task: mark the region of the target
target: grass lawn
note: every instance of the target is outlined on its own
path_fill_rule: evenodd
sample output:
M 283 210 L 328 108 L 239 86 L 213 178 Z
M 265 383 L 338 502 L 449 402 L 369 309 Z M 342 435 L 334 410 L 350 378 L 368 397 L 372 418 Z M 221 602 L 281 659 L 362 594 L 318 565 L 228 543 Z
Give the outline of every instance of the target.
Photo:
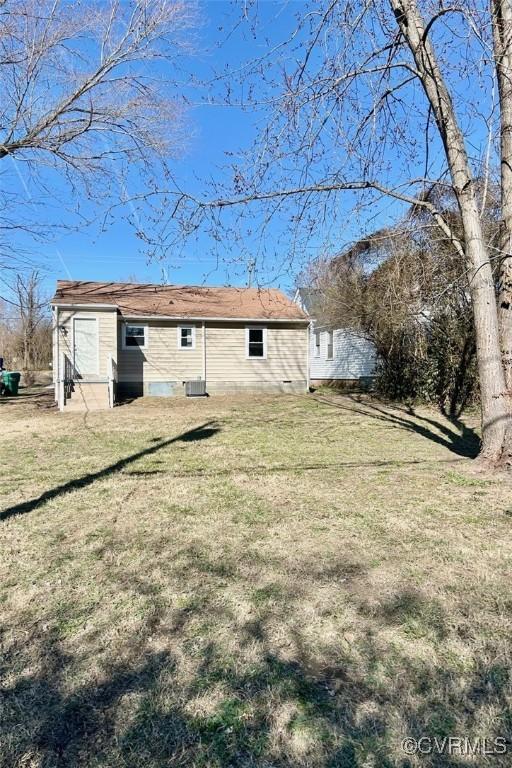
M 47 396 L 36 395 L 1 401 L 0 624 L 2 649 L 0 703 L 0 766 L 27 768 L 149 768 L 174 766 L 225 768 L 447 766 L 512 765 L 511 753 L 468 762 L 458 754 L 407 756 L 400 745 L 404 737 L 512 738 L 511 638 L 512 634 L 512 483 L 507 477 L 477 476 L 470 467 L 477 442 L 471 425 L 455 427 L 429 410 L 409 411 L 347 396 L 218 397 L 194 400 L 140 400 L 105 413 L 63 415 L 48 407 Z

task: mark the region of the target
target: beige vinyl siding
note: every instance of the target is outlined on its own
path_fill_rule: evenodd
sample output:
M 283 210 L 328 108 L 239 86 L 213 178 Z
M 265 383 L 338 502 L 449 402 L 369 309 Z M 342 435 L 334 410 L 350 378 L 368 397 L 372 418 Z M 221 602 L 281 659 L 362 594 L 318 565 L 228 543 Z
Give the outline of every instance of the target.
M 117 360 L 117 312 L 104 312 L 97 315 L 99 322 L 99 353 L 100 375 L 104 376 L 108 376 L 108 362 L 109 354 L 112 354 L 114 360 Z
M 120 318 L 119 324 L 118 345 L 118 362 L 119 380 L 123 382 L 138 381 L 150 382 L 171 381 L 181 382 L 190 379 L 196 379 L 203 376 L 202 328 L 200 324 L 194 323 L 171 321 L 129 321 L 128 325 L 142 325 L 147 326 L 147 349 L 141 349 L 134 347 L 127 349 L 122 349 L 123 330 L 122 326 L 126 322 Z M 178 329 L 180 325 L 191 326 L 195 327 L 195 348 L 183 349 L 178 347 Z
M 236 382 L 247 384 L 260 382 L 278 384 L 284 381 L 305 381 L 307 377 L 307 326 L 295 324 L 250 323 L 216 323 L 208 322 L 206 331 L 207 343 L 206 382 Z M 267 342 L 266 359 L 246 358 L 246 326 L 267 328 Z
M 233 382 L 248 384 L 261 382 L 278 384 L 284 381 L 303 381 L 307 380 L 306 360 L 307 326 L 296 324 L 260 324 L 267 328 L 267 359 L 246 359 L 246 325 L 260 326 L 259 323 L 226 323 L 207 321 L 206 328 L 206 382 Z M 138 381 L 150 382 L 175 381 L 203 378 L 203 333 L 201 324 L 172 321 L 132 321 L 128 324 L 147 326 L 147 349 L 134 348 L 123 349 L 122 344 L 124 320 L 120 319 L 118 338 L 118 360 L 119 380 L 123 382 Z M 194 349 L 179 349 L 177 328 L 181 325 L 194 325 L 196 337 Z
M 59 349 L 60 353 L 64 352 L 73 362 L 73 317 L 92 317 L 96 319 L 98 324 L 98 353 L 99 377 L 108 377 L 108 358 L 111 353 L 115 360 L 117 356 L 117 311 L 77 310 L 60 309 L 58 313 L 59 329 L 65 328 L 68 333 L 59 332 Z
M 72 347 L 73 341 L 73 331 L 72 318 L 77 313 L 71 310 L 59 310 L 58 318 L 59 328 L 59 349 L 61 354 L 66 354 L 72 362 L 73 359 L 73 351 Z

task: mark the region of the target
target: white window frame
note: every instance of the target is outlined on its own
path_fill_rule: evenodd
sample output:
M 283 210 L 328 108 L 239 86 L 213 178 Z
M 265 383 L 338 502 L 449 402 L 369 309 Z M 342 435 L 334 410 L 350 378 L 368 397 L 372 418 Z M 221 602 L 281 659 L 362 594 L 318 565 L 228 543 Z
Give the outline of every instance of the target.
M 177 344 L 178 350 L 183 351 L 190 351 L 195 349 L 196 343 L 196 326 L 191 324 L 181 324 L 177 326 Z M 181 333 L 182 329 L 191 329 L 192 333 L 192 345 L 186 347 L 182 346 L 181 341 Z
M 267 360 L 267 327 L 259 325 L 250 325 L 245 327 L 245 347 L 246 359 L 252 361 L 263 360 Z M 251 330 L 263 330 L 263 356 L 259 357 L 249 355 L 249 339 Z
M 333 360 L 334 358 L 334 330 L 330 330 L 326 331 L 327 336 L 326 351 L 326 360 Z M 329 346 L 332 346 L 331 355 L 329 355 Z M 329 342 L 329 338 L 331 338 L 331 345 Z
M 314 330 L 313 332 L 314 346 L 314 357 L 316 358 L 320 358 L 321 354 L 321 331 L 319 330 Z
M 96 339 L 97 343 L 96 347 L 96 373 L 92 372 L 88 375 L 94 375 L 98 376 L 100 372 L 100 357 L 99 353 L 100 341 L 99 332 L 100 334 L 99 320 L 96 315 L 92 316 L 89 314 L 82 313 L 78 314 L 74 314 L 72 318 L 72 347 L 70 351 L 68 344 L 68 349 L 71 353 L 73 368 L 75 374 L 76 374 L 75 353 L 76 348 L 75 345 L 75 320 L 84 320 L 95 321 L 96 325 Z
M 124 322 L 122 325 L 122 347 L 123 351 L 130 351 L 145 350 L 148 348 L 149 340 L 149 336 L 148 325 L 144 323 L 139 323 L 135 321 L 130 322 Z M 144 329 L 144 344 L 141 346 L 137 345 L 133 346 L 126 345 L 126 329 L 131 326 L 140 327 Z

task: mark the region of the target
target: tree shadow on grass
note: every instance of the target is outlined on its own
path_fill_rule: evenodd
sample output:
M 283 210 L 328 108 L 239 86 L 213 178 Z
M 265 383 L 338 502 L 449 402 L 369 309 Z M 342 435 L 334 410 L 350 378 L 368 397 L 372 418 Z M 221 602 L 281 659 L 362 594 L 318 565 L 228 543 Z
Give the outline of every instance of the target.
M 403 408 L 395 404 L 391 406 L 386 406 L 368 398 L 362 399 L 354 395 L 344 395 L 342 400 L 349 400 L 351 404 L 347 405 L 340 399 L 334 399 L 316 394 L 312 398 L 322 404 L 335 408 L 355 413 L 394 425 L 410 432 L 414 432 L 431 441 L 446 448 L 459 456 L 466 458 L 476 458 L 480 448 L 480 439 L 477 433 L 461 421 L 455 420 L 451 422 L 453 428 L 439 420 L 420 415 L 411 407 Z
M 190 442 L 208 439 L 220 431 L 220 427 L 216 426 L 214 422 L 207 422 L 170 439 L 163 439 L 155 438 L 150 441 L 152 445 L 126 457 L 97 471 L 69 481 L 55 488 L 46 491 L 36 498 L 10 507 L 0 512 L 0 521 L 31 512 L 43 504 L 74 490 L 86 487 L 99 480 L 119 472 L 139 459 L 153 454 L 165 447 L 181 441 Z
M 189 768 L 408 768 L 415 764 L 400 750 L 399 743 L 404 737 L 421 738 L 512 736 L 510 669 L 492 647 L 484 647 L 463 679 L 456 664 L 450 669 L 392 644 L 383 647 L 378 630 L 419 622 L 432 627 L 442 641 L 450 624 L 438 603 L 405 587 L 369 615 L 364 599 L 353 601 L 364 622 L 354 646 L 344 650 L 336 638 L 313 648 L 307 630 L 293 620 L 294 608 L 306 597 L 299 583 L 281 597 L 281 607 L 261 603 L 254 618 L 241 621 L 227 604 L 220 604 L 215 595 L 173 612 L 172 619 L 157 600 L 142 626 L 126 641 L 123 649 L 95 675 L 73 685 L 73 665 L 83 669 L 89 649 L 72 644 L 76 657 L 65 651 L 57 631 L 36 634 L 24 639 L 22 648 L 13 647 L 4 662 L 14 682 L 3 687 L 2 714 L 5 765 L 36 764 L 42 768 L 167 768 L 174 765 Z M 435 752 L 421 755 L 421 765 L 427 768 L 458 768 L 468 764 L 462 755 Z M 348 567 L 361 575 L 361 567 L 344 561 L 323 571 L 318 565 L 314 577 L 322 582 Z M 194 622 L 206 627 L 220 621 L 237 643 L 226 646 L 221 635 L 205 628 L 198 637 Z M 489 764 L 501 768 L 509 765 L 509 757 L 494 755 Z M 287 645 L 276 644 L 276 621 L 286 633 Z M 20 658 L 30 648 L 35 655 L 20 673 Z M 146 593 L 144 580 L 137 577 L 131 586 Z M 190 574 L 194 556 L 183 564 L 183 573 Z M 491 727 L 485 713 L 498 712 Z M 394 670 L 393 676 L 382 674 L 386 665 Z

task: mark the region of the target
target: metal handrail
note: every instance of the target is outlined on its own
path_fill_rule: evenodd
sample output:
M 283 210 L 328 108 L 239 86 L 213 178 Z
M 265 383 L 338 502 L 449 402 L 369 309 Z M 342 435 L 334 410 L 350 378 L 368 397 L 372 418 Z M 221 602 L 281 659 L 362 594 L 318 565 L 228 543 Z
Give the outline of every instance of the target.
M 118 374 L 117 363 L 114 359 L 112 354 L 110 352 L 108 359 L 108 389 L 109 407 L 112 408 L 114 407 L 116 400 L 116 386 L 118 379 Z
M 58 404 L 60 411 L 64 408 L 66 401 L 70 398 L 74 388 L 75 369 L 73 363 L 66 353 L 62 353 L 60 361 L 58 383 Z
M 75 369 L 73 364 L 69 357 L 64 353 L 64 375 L 63 379 L 64 383 L 64 405 L 66 400 L 70 399 L 73 390 L 73 386 L 75 375 Z

